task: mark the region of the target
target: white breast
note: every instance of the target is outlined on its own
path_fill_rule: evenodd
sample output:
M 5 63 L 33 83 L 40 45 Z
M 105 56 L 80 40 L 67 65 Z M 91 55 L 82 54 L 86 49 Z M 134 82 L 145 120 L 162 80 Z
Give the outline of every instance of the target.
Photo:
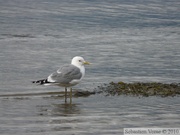
M 82 73 L 82 77 L 79 79 L 75 79 L 70 82 L 70 84 L 75 85 L 79 83 L 80 83 L 80 82 L 83 78 L 85 74 L 85 67 L 83 66 L 77 68 L 80 68 L 80 72 Z

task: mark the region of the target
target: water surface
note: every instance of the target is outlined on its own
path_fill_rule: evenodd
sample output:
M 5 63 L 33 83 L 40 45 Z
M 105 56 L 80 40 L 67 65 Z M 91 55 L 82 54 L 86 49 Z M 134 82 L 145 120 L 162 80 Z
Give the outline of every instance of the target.
M 81 84 L 74 87 L 77 89 L 93 91 L 97 86 L 111 81 L 140 82 L 161 82 L 166 83 L 179 82 L 180 78 L 180 45 L 179 47 L 180 39 L 180 14 L 178 11 L 180 2 L 177 0 L 152 0 L 142 1 L 120 0 L 91 1 L 85 0 L 79 1 L 37 0 L 0 0 L 0 41 L 0 95 L 6 94 L 29 93 L 35 93 L 59 91 L 63 91 L 63 88 L 55 87 L 36 86 L 31 84 L 31 80 L 45 78 L 52 72 L 58 69 L 62 64 L 69 63 L 74 56 L 80 55 L 93 64 L 86 68 L 86 74 Z M 66 105 L 63 98 L 55 96 L 47 95 L 11 97 L 0 97 L 0 132 L 2 135 L 47 134 L 94 134 L 117 134 L 122 133 L 124 127 L 179 127 L 180 110 L 179 97 L 169 98 L 152 97 L 144 98 L 120 96 L 108 97 L 100 94 L 84 98 L 83 97 L 73 98 L 73 105 Z

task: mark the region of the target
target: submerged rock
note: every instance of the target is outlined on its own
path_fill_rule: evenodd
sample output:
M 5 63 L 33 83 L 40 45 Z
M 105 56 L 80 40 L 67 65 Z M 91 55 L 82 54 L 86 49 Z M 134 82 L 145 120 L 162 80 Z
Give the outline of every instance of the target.
M 144 83 L 140 82 L 132 83 L 119 82 L 117 83 L 111 82 L 111 83 L 98 86 L 97 90 L 101 92 L 106 93 L 108 95 L 125 95 L 138 96 L 142 96 L 146 97 L 151 96 L 159 96 L 164 97 L 171 96 L 175 96 L 180 94 L 180 83 L 174 83 L 168 84 L 152 82 L 150 83 Z

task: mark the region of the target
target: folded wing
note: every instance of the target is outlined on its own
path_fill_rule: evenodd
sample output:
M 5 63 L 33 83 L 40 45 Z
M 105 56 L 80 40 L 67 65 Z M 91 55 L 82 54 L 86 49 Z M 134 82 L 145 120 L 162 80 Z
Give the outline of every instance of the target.
M 71 65 L 65 65 L 58 70 L 56 71 L 58 72 L 53 73 L 48 77 L 47 81 L 51 83 L 67 84 L 68 84 L 72 81 L 77 79 L 81 79 L 82 75 L 82 72 L 81 74 L 80 69 L 75 66 L 70 64 Z

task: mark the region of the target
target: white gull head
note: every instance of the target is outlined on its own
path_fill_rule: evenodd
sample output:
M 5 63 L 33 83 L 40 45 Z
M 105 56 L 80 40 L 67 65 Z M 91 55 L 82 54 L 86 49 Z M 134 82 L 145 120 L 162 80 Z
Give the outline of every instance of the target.
M 84 67 L 84 65 L 88 65 L 91 64 L 83 59 L 85 58 L 78 56 L 76 56 L 72 59 L 71 64 L 79 68 Z

